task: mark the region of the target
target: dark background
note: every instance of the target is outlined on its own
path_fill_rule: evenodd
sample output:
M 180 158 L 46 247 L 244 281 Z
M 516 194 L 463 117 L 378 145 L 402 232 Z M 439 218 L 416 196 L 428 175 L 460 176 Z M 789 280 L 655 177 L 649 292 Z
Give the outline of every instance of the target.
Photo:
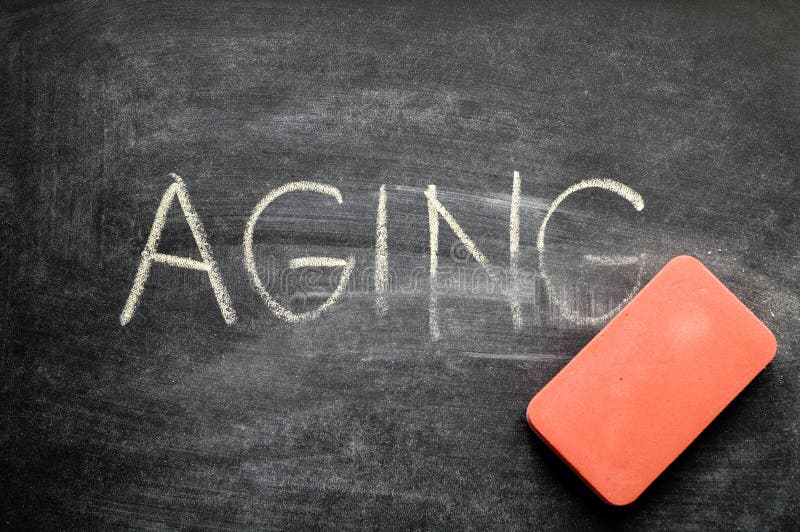
M 183 527 L 244 528 L 707 529 L 797 530 L 799 474 L 800 207 L 800 8 L 793 2 L 420 3 L 414 4 L 211 2 L 5 2 L 0 9 L 0 284 L 3 525 L 43 528 Z M 775 360 L 631 507 L 604 506 L 530 431 L 523 416 L 528 401 L 601 327 L 564 320 L 537 272 L 536 233 L 549 204 L 570 184 L 596 177 L 614 178 L 636 189 L 646 200 L 642 213 L 608 191 L 585 191 L 566 200 L 548 226 L 548 268 L 561 303 L 586 316 L 609 312 L 633 288 L 638 268 L 646 281 L 673 256 L 686 253 L 699 257 L 775 332 L 779 346 Z M 122 328 L 119 317 L 170 171 L 183 175 L 239 315 L 238 324 L 225 326 L 205 274 L 155 264 L 133 322 Z M 428 227 L 424 188 L 436 183 L 441 200 L 495 267 L 495 278 L 507 277 L 510 192 L 514 169 L 522 174 L 523 329 L 515 333 L 503 287 L 487 281 L 444 222 L 440 220 L 440 339 L 428 335 Z M 253 291 L 242 263 L 242 232 L 256 202 L 275 186 L 302 178 L 339 186 L 345 203 L 310 194 L 285 195 L 261 217 L 255 241 L 262 277 L 279 300 L 297 310 L 315 308 L 330 292 L 338 271 L 285 272 L 288 259 L 303 255 L 356 256 L 356 269 L 343 299 L 313 323 L 289 324 L 276 319 Z M 387 184 L 391 291 L 387 316 L 377 317 L 371 279 L 378 187 Z M 197 258 L 198 254 L 179 210 L 173 206 L 160 250 Z M 585 257 L 639 256 L 638 264 L 611 267 Z

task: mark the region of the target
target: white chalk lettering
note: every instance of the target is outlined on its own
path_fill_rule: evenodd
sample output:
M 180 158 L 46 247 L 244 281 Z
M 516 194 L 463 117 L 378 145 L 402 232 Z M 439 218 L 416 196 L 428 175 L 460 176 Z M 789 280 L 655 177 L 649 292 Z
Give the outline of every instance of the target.
M 198 270 L 207 272 L 211 286 L 225 322 L 230 325 L 236 321 L 236 315 L 229 295 L 213 257 L 204 228 L 190 201 L 187 189 L 182 179 L 172 172 L 170 176 L 176 181 L 169 186 L 163 196 L 155 216 L 148 239 L 142 252 L 141 257 L 129 296 L 120 316 L 120 322 L 123 326 L 130 322 L 143 292 L 153 262 L 160 262 L 174 267 Z M 202 261 L 157 252 L 157 248 L 166 220 L 167 214 L 176 195 L 200 253 Z
M 612 316 L 633 297 L 641 284 L 641 268 L 634 287 L 629 293 L 615 308 L 600 316 L 585 316 L 571 310 L 559 300 L 553 289 L 551 281 L 547 273 L 545 261 L 545 234 L 547 225 L 551 217 L 565 199 L 572 194 L 578 191 L 590 188 L 599 188 L 615 193 L 628 201 L 638 212 L 644 208 L 644 201 L 641 195 L 631 188 L 619 182 L 609 179 L 588 179 L 571 186 L 564 191 L 552 202 L 540 227 L 537 239 L 537 248 L 539 255 L 539 272 L 543 279 L 550 298 L 559 308 L 562 316 L 576 323 L 584 323 L 592 325 L 601 323 Z
M 334 291 L 320 306 L 313 310 L 301 313 L 296 313 L 286 308 L 276 301 L 264 286 L 258 274 L 254 255 L 253 240 L 256 223 L 267 206 L 279 197 L 290 192 L 313 192 L 333 197 L 339 204 L 343 203 L 340 191 L 335 187 L 319 183 L 306 181 L 299 181 L 286 184 L 271 191 L 257 204 L 246 226 L 243 242 L 245 267 L 257 292 L 275 315 L 280 318 L 290 322 L 315 319 L 326 309 L 334 304 L 343 293 L 353 269 L 355 260 L 352 255 L 345 260 L 329 257 L 303 257 L 294 259 L 289 263 L 289 268 L 314 267 L 343 267 L 339 281 Z
M 509 299 L 511 308 L 513 325 L 516 330 L 520 330 L 523 324 L 520 304 L 519 299 L 519 256 L 521 183 L 519 171 L 513 171 L 513 177 L 511 203 L 509 225 L 509 266 L 511 278 L 511 284 L 509 292 Z
M 429 269 L 430 283 L 429 314 L 429 333 L 434 338 L 438 338 L 440 333 L 438 319 L 438 300 L 436 292 L 436 280 L 438 268 L 438 255 L 439 215 L 444 219 L 472 256 L 482 267 L 488 268 L 489 264 L 488 260 L 447 210 L 438 200 L 435 185 L 429 185 L 425 193 L 427 198 L 428 210 L 430 254 L 430 265 Z
M 376 311 L 378 316 L 384 316 L 388 310 L 387 294 L 389 278 L 388 275 L 388 247 L 387 214 L 386 203 L 387 199 L 385 185 L 381 185 L 379 191 L 379 198 L 376 219 L 376 233 L 374 273 L 374 287 L 376 295 Z
M 174 181 L 165 192 L 158 207 L 147 242 L 142 252 L 131 290 L 119 319 L 122 326 L 130 322 L 140 300 L 153 263 L 158 262 L 169 266 L 206 272 L 224 320 L 230 325 L 238 319 L 212 254 L 204 228 L 190 200 L 185 184 L 179 176 L 170 173 Z M 278 198 L 291 192 L 311 192 L 331 197 L 341 206 L 343 200 L 339 189 L 333 186 L 309 181 L 300 181 L 285 184 L 272 190 L 258 202 L 248 220 L 243 235 L 243 263 L 254 288 L 270 310 L 280 319 L 291 322 L 314 319 L 340 299 L 351 278 L 356 257 L 301 256 L 288 261 L 288 269 L 313 268 L 327 268 L 342 269 L 336 285 L 327 299 L 313 310 L 296 312 L 279 303 L 267 289 L 258 273 L 254 247 L 255 226 L 268 206 Z M 644 200 L 638 192 L 620 182 L 609 179 L 588 179 L 568 187 L 550 205 L 541 223 L 536 240 L 539 272 L 551 301 L 563 317 L 575 323 L 593 325 L 604 322 L 629 301 L 641 285 L 642 257 L 621 254 L 607 255 L 583 254 L 584 261 L 601 267 L 640 266 L 633 288 L 612 310 L 601 315 L 587 316 L 560 299 L 547 269 L 546 231 L 551 218 L 569 196 L 584 189 L 597 188 L 609 191 L 625 199 L 639 212 L 644 208 Z M 429 335 L 436 340 L 440 335 L 438 291 L 442 288 L 438 283 L 439 269 L 439 218 L 444 220 L 467 251 L 491 278 L 496 274 L 487 258 L 438 198 L 436 185 L 430 184 L 425 190 L 429 229 Z M 521 229 L 520 214 L 522 197 L 520 171 L 513 170 L 509 217 L 509 281 L 506 290 L 514 331 L 522 330 L 524 318 L 521 306 L 521 278 L 520 249 Z M 378 188 L 375 233 L 374 277 L 371 282 L 375 293 L 375 311 L 377 316 L 385 316 L 389 309 L 390 284 L 387 217 L 387 193 L 385 183 Z M 200 253 L 200 260 L 163 253 L 157 249 L 169 210 L 176 196 Z

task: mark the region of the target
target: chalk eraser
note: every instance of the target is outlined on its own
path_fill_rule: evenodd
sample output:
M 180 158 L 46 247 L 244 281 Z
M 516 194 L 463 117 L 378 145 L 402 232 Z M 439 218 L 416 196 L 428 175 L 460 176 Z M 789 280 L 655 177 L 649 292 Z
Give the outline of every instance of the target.
M 607 503 L 619 506 L 633 502 L 746 386 L 773 359 L 777 347 L 775 337 L 718 279 L 697 260 L 688 256 L 680 256 L 670 261 L 531 401 L 527 409 L 527 420 L 534 431 Z

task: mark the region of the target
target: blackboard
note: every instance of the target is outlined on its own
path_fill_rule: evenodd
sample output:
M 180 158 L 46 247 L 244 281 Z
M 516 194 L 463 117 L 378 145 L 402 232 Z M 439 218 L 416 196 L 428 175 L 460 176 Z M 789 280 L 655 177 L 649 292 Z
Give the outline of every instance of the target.
M 169 528 L 695 529 L 798 529 L 800 377 L 800 254 L 800 8 L 792 2 L 486 2 L 452 3 L 6 1 L 0 9 L 1 328 L 3 526 L 50 529 Z M 523 417 L 528 400 L 571 359 L 637 287 L 679 253 L 697 256 L 773 330 L 779 343 L 777 357 L 638 501 L 627 507 L 607 507 L 532 434 Z M 172 185 L 180 187 L 200 222 L 236 321 L 227 325 L 206 272 L 155 262 L 128 323 L 120 323 L 159 204 Z M 279 196 L 257 217 L 252 236 L 254 271 L 275 302 L 294 313 L 313 311 L 332 294 L 344 268 L 291 262 L 308 256 L 350 261 L 351 274 L 338 299 L 312 319 L 286 320 L 264 303 L 245 264 L 246 227 L 258 203 L 270 192 L 299 181 L 341 194 L 295 191 Z M 177 198 L 172 198 L 157 252 L 202 261 Z M 547 222 L 543 248 L 536 243 L 552 203 L 576 184 L 621 183 L 641 197 L 642 209 L 608 187 L 588 186 L 563 198 Z M 436 283 L 431 284 L 430 213 L 438 224 Z M 519 215 L 519 248 L 512 254 L 511 219 Z M 385 262 L 376 261 L 376 241 L 386 243 Z M 456 236 L 444 211 L 472 244 Z

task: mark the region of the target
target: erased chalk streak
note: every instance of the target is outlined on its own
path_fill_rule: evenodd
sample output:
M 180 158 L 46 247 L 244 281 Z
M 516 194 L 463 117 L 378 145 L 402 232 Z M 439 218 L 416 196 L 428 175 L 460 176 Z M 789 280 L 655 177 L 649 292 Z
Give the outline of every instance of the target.
M 594 264 L 606 266 L 616 266 L 633 265 L 638 264 L 640 260 L 640 256 L 609 255 L 597 255 L 587 254 L 583 257 L 586 262 Z

